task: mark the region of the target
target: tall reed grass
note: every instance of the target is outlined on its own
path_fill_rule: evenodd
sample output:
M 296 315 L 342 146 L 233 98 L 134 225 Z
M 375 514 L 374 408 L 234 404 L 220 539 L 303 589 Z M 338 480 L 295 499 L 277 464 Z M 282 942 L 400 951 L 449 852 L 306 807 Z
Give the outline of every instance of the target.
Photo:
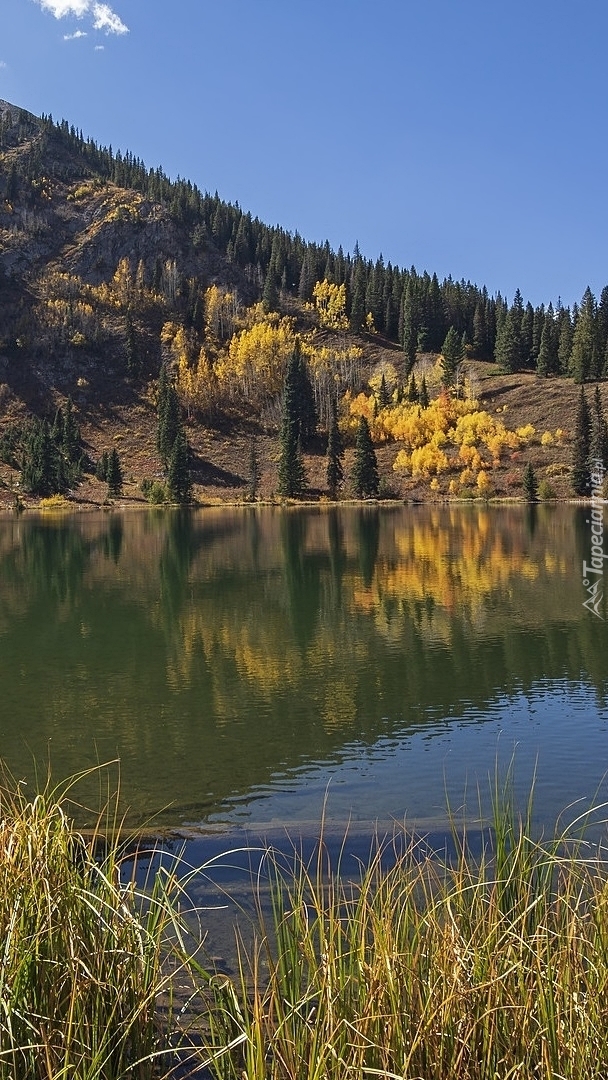
M 414 1080 L 502 1080 L 540 1078 L 583 1080 L 608 1077 L 608 880 L 601 859 L 582 842 L 570 843 L 563 836 L 545 844 L 532 838 L 530 811 L 518 819 L 508 799 L 497 794 L 494 823 L 481 854 L 473 858 L 466 835 L 455 831 L 457 857 L 441 860 L 401 836 L 391 852 L 381 845 L 353 881 L 330 869 L 322 840 L 312 862 L 295 854 L 290 867 L 278 856 L 269 856 L 274 911 L 268 924 L 262 914 L 254 946 L 239 945 L 239 977 L 231 980 L 219 975 L 209 981 L 205 997 L 209 1025 L 208 1062 L 216 1077 L 228 1080 L 345 1080 L 378 1077 Z
M 260 878 L 254 940 L 237 937 L 238 975 L 210 975 L 199 960 L 200 938 L 190 937 L 181 909 L 190 874 L 178 879 L 178 865 L 160 868 L 141 890 L 120 879 L 126 853 L 117 838 L 120 824 L 110 812 L 86 840 L 73 828 L 66 810 L 71 785 L 27 799 L 19 785 L 0 783 L 0 1080 L 141 1080 L 170 1075 L 177 1061 L 169 1052 L 177 1037 L 194 1075 L 226 1080 L 350 1080 L 377 1077 L 404 1080 L 605 1080 L 608 1076 L 608 875 L 599 851 L 562 835 L 546 843 L 532 837 L 530 805 L 522 819 L 497 788 L 493 825 L 479 854 L 474 857 L 466 832 L 454 829 L 455 856 L 441 859 L 401 831 L 377 847 L 355 875 L 345 873 L 344 847 L 337 867 L 331 865 L 322 835 L 313 858 L 268 852 Z M 171 1021 L 171 1000 L 176 981 L 189 983 L 189 1012 L 197 1014 L 193 1034 Z M 159 1021 L 159 995 L 169 1000 L 169 1017 Z M 270 879 L 270 915 L 263 901 L 265 871 Z
M 165 964 L 169 955 L 184 957 L 184 929 L 179 910 L 182 887 L 173 870 L 160 870 L 141 895 L 132 881 L 123 885 L 119 877 L 125 853 L 117 838 L 119 822 L 109 811 L 86 841 L 75 831 L 65 810 L 71 784 L 54 791 L 49 788 L 29 801 L 21 787 L 5 779 L 0 785 L 0 1080 L 141 1080 L 157 1074 L 167 1042 L 167 1022 L 161 1033 L 156 1006 L 157 996 L 170 986 Z

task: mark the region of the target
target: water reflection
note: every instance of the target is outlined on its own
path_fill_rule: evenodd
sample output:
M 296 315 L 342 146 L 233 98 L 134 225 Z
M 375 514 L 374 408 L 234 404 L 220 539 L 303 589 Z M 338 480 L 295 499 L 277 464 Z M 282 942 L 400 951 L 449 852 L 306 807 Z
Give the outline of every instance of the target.
M 526 701 L 539 686 L 555 690 L 566 713 L 572 692 L 563 687 L 585 687 L 584 723 L 604 724 L 608 642 L 605 625 L 582 609 L 580 570 L 588 542 L 584 508 L 249 509 L 199 512 L 84 515 L 56 520 L 32 516 L 0 520 L 0 753 L 19 775 L 32 773 L 31 760 L 45 761 L 50 750 L 54 771 L 65 774 L 120 754 L 124 797 L 135 821 L 173 804 L 162 820 L 205 821 L 248 806 L 258 793 L 280 792 L 286 778 L 301 776 L 301 770 L 320 770 L 316 776 L 347 762 L 350 772 L 341 782 L 361 813 L 373 819 L 379 792 L 362 781 L 371 756 L 410 753 L 420 732 L 426 744 L 474 756 L 457 722 L 509 724 L 509 702 Z M 577 730 L 560 725 L 561 750 L 583 737 L 579 709 Z M 294 784 L 292 814 L 304 789 L 314 787 L 310 772 Z M 421 800 L 410 775 L 402 809 Z M 550 719 L 543 721 L 542 738 L 551 738 Z M 597 764 L 597 746 L 586 753 Z

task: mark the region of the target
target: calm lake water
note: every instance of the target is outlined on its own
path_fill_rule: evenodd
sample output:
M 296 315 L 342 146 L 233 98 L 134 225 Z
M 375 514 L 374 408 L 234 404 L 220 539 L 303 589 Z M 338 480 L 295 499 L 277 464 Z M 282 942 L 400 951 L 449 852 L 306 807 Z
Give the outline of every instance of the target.
M 477 806 L 477 784 L 486 792 L 497 761 L 503 769 L 514 753 L 516 789 L 522 800 L 536 768 L 536 816 L 550 828 L 567 803 L 608 797 L 608 631 L 605 623 L 583 608 L 582 560 L 589 555 L 588 510 L 570 507 L 440 508 L 400 507 L 214 510 L 7 517 L 0 520 L 0 755 L 16 777 L 33 781 L 35 763 L 43 775 L 49 761 L 56 779 L 119 757 L 122 799 L 130 823 L 264 835 L 285 827 L 305 835 L 317 829 L 325 797 L 330 828 L 340 831 L 348 820 L 362 836 L 397 819 L 430 831 L 446 824 L 446 804 Z M 97 807 L 100 778 L 82 783 L 79 797 Z

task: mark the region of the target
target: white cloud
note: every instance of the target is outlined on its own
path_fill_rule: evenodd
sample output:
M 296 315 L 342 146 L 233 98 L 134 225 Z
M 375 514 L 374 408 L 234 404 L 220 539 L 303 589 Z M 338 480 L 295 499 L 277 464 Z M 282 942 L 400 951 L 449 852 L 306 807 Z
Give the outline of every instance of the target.
M 103 51 L 105 50 L 105 46 L 101 45 L 97 45 L 94 47 L 94 51 Z
M 83 16 L 91 7 L 91 0 L 37 0 L 42 8 L 49 11 L 58 19 L 62 18 L 69 15 L 73 15 L 79 18 Z
M 118 15 L 105 3 L 93 3 L 94 28 L 104 30 L 108 33 L 112 33 L 121 34 L 128 33 L 128 28 L 122 21 Z
M 86 15 L 93 16 L 93 29 L 121 35 L 129 32 L 127 26 L 108 4 L 98 2 L 98 0 L 36 0 L 43 10 L 49 11 L 57 20 L 70 15 L 80 19 Z M 79 36 L 78 32 L 73 37 Z
M 0 61 L 0 70 L 8 68 L 7 67 L 7 63 L 1 60 Z
M 75 40 L 82 38 L 87 37 L 87 33 L 79 30 L 78 30 L 71 34 L 64 35 L 64 41 L 68 41 Z

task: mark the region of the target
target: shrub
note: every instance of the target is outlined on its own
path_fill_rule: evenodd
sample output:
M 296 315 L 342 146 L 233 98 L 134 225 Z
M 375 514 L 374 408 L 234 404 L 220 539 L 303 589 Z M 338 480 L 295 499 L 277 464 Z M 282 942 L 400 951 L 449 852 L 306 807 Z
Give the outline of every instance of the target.
M 556 498 L 556 491 L 546 479 L 540 481 L 538 488 L 538 498 L 543 501 L 551 500 Z
M 545 472 L 547 476 L 566 477 L 571 473 L 571 467 L 569 464 L 561 462 L 556 462 L 547 466 Z
M 141 481 L 140 489 L 146 500 L 152 504 L 157 505 L 170 501 L 169 493 L 166 485 L 160 481 L 154 481 L 149 479 L 145 479 Z

